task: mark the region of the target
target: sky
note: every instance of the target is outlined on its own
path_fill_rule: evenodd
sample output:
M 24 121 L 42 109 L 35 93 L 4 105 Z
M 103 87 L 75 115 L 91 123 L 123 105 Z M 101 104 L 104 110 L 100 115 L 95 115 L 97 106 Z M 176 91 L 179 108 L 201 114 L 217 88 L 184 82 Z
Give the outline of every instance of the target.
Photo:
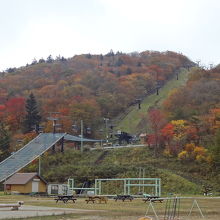
M 24 66 L 35 59 L 46 58 L 51 54 L 54 58 L 59 55 L 67 58 L 79 54 L 91 53 L 92 54 L 107 54 L 111 49 L 115 52 L 119 51 L 124 53 L 137 52 L 141 52 L 146 50 L 165 51 L 174 51 L 185 55 L 194 61 L 201 61 L 202 64 L 207 65 L 212 64 L 216 65 L 220 63 L 220 25 L 218 24 L 220 20 L 220 0 L 0 0 L 0 71 L 6 70 L 7 68 Z

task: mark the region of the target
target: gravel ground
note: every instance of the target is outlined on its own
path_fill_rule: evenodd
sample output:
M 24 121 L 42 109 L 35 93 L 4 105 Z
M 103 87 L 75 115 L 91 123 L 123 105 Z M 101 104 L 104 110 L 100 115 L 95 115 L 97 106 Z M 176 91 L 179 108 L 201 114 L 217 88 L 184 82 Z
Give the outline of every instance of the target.
M 81 213 L 89 211 L 91 212 L 91 210 L 72 209 L 68 208 L 47 207 L 39 206 L 33 206 L 23 205 L 23 206 L 18 209 L 20 210 L 12 211 L 11 212 L 10 208 L 1 208 L 0 211 L 0 219 L 15 218 L 22 218 L 40 216 L 59 215 L 64 214 L 77 213 Z

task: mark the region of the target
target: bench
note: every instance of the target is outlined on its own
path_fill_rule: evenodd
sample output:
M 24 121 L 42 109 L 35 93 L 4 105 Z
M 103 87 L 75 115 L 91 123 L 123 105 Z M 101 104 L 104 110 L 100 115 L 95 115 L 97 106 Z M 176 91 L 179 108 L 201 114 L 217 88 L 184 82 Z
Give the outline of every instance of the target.
M 98 201 L 99 201 L 100 205 L 103 201 L 103 203 L 107 204 L 108 198 L 106 197 L 100 197 Z
M 122 200 L 124 202 L 126 200 L 130 200 L 130 203 L 134 198 L 130 195 L 116 195 L 118 196 L 114 197 L 115 201 L 120 200 Z
M 162 203 L 163 201 L 164 200 L 159 198 L 157 199 L 151 199 L 150 202 L 155 202 L 153 203 L 158 202 Z
M 87 197 L 89 198 L 85 200 L 87 204 L 90 202 L 94 203 L 95 202 L 95 198 L 93 197 Z
M 158 201 L 161 202 L 164 200 L 162 199 L 160 199 L 159 196 L 148 196 L 142 200 L 146 203 L 147 201 L 156 202 Z
M 77 199 L 70 195 L 69 196 L 67 195 L 58 195 L 57 198 L 53 199 L 57 202 L 55 203 L 58 203 L 58 201 L 64 201 L 62 202 L 66 203 L 70 200 L 74 201 L 73 202 L 74 204 Z
M 85 201 L 87 202 L 87 204 L 90 202 L 95 203 L 97 200 L 100 205 L 102 202 L 106 204 L 108 200 L 108 198 L 104 196 L 92 196 L 88 197 Z
M 106 204 L 108 200 L 109 199 L 105 196 L 94 196 L 94 199 L 98 201 L 100 205 L 102 202 Z
M 20 206 L 24 204 L 24 202 L 22 201 L 20 201 L 14 204 L 0 204 L 0 208 L 5 208 L 10 207 L 12 211 L 13 210 L 17 210 L 20 208 L 18 207 L 22 207 Z
M 160 197 L 158 196 L 154 196 L 148 195 L 144 197 L 143 200 L 146 204 L 147 201 L 149 201 L 153 199 L 158 199 Z

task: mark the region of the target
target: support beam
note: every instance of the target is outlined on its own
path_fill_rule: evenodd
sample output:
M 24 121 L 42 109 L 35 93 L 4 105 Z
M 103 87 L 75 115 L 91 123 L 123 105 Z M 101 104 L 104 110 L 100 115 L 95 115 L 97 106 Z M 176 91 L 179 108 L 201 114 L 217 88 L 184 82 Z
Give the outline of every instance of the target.
M 61 151 L 63 154 L 64 150 L 64 136 L 61 140 Z
M 127 189 L 126 191 L 127 185 L 127 180 L 125 178 L 124 183 L 124 195 L 128 194 L 127 193 Z

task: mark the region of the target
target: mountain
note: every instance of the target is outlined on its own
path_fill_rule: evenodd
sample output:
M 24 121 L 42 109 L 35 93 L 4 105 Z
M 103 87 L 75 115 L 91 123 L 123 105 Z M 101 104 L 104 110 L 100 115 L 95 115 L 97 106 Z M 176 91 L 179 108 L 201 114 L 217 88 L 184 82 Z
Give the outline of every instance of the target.
M 96 55 L 86 54 L 72 57 L 68 59 L 61 57 L 54 59 L 50 56 L 45 60 L 34 60 L 32 64 L 19 68 L 10 68 L 5 72 L 0 74 L 0 150 L 5 151 L 5 140 L 7 140 L 7 154 L 20 148 L 22 144 L 26 143 L 34 137 L 33 132 L 25 134 L 23 129 L 26 112 L 26 103 L 31 92 L 37 100 L 35 104 L 41 117 L 41 123 L 44 127 L 45 132 L 52 131 L 52 122 L 47 120 L 50 112 L 59 112 L 58 117 L 62 126 L 60 131 L 79 134 L 80 121 L 83 120 L 85 131 L 84 136 L 95 138 L 105 138 L 108 132 L 119 129 L 134 134 L 147 133 L 143 141 L 146 146 L 140 150 L 139 148 L 122 150 L 118 149 L 109 153 L 102 150 L 94 153 L 86 151 L 82 153 L 70 149 L 66 154 L 45 155 L 44 167 L 52 170 L 43 172 L 44 177 L 51 181 L 64 181 L 69 176 L 74 176 L 82 181 L 96 177 L 119 177 L 136 176 L 136 167 L 143 167 L 150 172 L 145 174 L 154 177 L 162 177 L 167 192 L 176 186 L 175 191 L 190 192 L 190 193 L 199 192 L 201 184 L 211 184 L 217 191 L 220 180 L 220 94 L 220 66 L 207 70 L 196 65 L 184 55 L 168 51 L 162 53 L 154 51 L 147 51 L 140 53 L 124 54 L 111 52 L 105 55 Z M 36 165 L 31 164 L 28 170 L 36 170 Z M 99 134 L 100 128 L 104 128 L 105 134 Z M 181 187 L 174 185 L 176 178 Z M 59 171 L 54 172 L 53 167 L 57 168 L 59 163 Z
M 6 72 L 2 73 L 0 79 L 0 114 L 8 117 L 7 123 L 12 130 L 19 131 L 26 110 L 22 107 L 23 99 L 27 99 L 30 93 L 33 93 L 38 103 L 39 110 L 45 127 L 47 127 L 46 120 L 50 112 L 59 112 L 67 118 L 62 118 L 62 123 L 67 131 L 71 131 L 71 124 L 67 122 L 78 123 L 81 118 L 84 122 L 85 127 L 90 127 L 94 137 L 96 128 L 103 124 L 103 117 L 110 118 L 114 118 L 124 111 L 138 99 L 145 97 L 147 94 L 155 90 L 158 85 L 162 86 L 173 77 L 174 77 L 181 68 L 189 68 L 195 64 L 186 57 L 187 56 L 169 51 L 161 53 L 154 51 L 147 51 L 140 53 L 136 53 L 126 54 L 118 52 L 116 54 L 111 51 L 105 55 L 94 55 L 88 54 L 75 56 L 68 59 L 62 57 L 58 57 L 54 60 L 50 55 L 46 60 L 41 59 L 38 61 L 34 60 L 32 64 L 17 69 L 13 68 L 9 68 Z M 21 108 L 16 111 L 16 107 L 12 107 L 14 102 L 17 102 L 16 106 Z M 15 121 L 10 119 L 16 116 Z

